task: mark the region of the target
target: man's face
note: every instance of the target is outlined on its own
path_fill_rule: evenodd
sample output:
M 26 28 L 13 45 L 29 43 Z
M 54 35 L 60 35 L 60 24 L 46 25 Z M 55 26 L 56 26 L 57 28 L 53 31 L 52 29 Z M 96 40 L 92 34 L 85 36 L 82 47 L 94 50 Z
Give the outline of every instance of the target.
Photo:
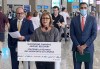
M 23 19 L 25 16 L 24 10 L 22 8 L 18 8 L 16 11 L 17 17 L 19 20 Z
M 55 15 L 59 13 L 59 12 L 58 8 L 53 8 L 53 12 Z
M 85 10 L 83 9 L 87 10 L 87 5 L 86 4 L 82 4 L 80 7 L 80 10 Z

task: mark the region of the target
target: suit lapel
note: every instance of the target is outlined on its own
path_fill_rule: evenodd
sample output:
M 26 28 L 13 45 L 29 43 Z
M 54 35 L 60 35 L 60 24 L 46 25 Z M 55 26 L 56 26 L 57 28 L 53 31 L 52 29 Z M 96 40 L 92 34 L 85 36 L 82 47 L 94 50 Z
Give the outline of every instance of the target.
M 23 19 L 20 31 L 20 33 L 22 29 L 23 31 L 25 20 L 25 19 Z
M 14 23 L 15 21 L 14 26 L 16 29 L 17 30 L 18 30 L 17 25 L 17 19 L 15 19 Z
M 80 31 L 82 31 L 81 26 L 80 14 L 77 18 L 77 23 L 79 24 L 77 24 L 79 27 Z
M 15 23 L 16 28 L 17 26 L 17 22 L 18 20 L 16 18 Z

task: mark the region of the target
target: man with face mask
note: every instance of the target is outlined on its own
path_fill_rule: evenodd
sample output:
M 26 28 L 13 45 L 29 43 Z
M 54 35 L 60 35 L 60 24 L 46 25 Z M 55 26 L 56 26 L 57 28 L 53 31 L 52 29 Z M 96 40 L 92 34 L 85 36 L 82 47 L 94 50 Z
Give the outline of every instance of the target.
M 84 62 L 85 66 L 85 69 L 93 69 L 93 60 L 94 48 L 94 44 L 93 43 L 96 38 L 97 34 L 97 25 L 95 17 L 91 16 L 87 14 L 88 6 L 85 2 L 81 2 L 83 3 L 80 3 L 79 8 L 80 6 L 80 15 L 77 16 L 72 18 L 70 28 L 70 35 L 73 43 L 72 52 L 73 50 L 73 55 L 74 69 L 81 69 L 81 66 L 82 62 Z M 79 59 L 76 59 L 76 53 L 80 53 L 78 54 L 83 55 L 86 53 L 88 52 L 90 54 L 86 55 L 90 57 L 89 60 L 91 60 L 86 62 L 86 61 L 79 61 L 81 62 L 77 61 Z M 84 57 L 79 58 L 81 59 Z

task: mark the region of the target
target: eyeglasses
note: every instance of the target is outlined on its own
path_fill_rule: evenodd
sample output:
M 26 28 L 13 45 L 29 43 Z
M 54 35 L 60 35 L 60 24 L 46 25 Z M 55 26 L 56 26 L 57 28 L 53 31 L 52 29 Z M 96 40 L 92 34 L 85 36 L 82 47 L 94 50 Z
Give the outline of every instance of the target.
M 16 14 L 21 15 L 25 13 L 23 12 L 19 13 Z
M 41 18 L 44 19 L 51 19 L 49 18 Z

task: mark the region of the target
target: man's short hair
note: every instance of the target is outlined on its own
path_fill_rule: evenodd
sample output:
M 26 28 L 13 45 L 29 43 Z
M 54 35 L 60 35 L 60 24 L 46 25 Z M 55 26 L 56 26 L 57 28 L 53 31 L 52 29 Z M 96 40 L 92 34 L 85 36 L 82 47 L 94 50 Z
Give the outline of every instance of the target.
M 58 6 L 54 6 L 53 9 L 57 8 L 59 11 L 59 7 Z
M 88 4 L 85 2 L 81 2 L 79 5 L 80 8 L 82 4 L 86 4 L 88 8 Z
M 18 7 L 17 6 L 16 11 L 20 8 L 23 9 L 24 12 L 24 10 L 23 7 Z
M 62 11 L 63 11 L 67 8 L 64 7 L 62 7 Z

